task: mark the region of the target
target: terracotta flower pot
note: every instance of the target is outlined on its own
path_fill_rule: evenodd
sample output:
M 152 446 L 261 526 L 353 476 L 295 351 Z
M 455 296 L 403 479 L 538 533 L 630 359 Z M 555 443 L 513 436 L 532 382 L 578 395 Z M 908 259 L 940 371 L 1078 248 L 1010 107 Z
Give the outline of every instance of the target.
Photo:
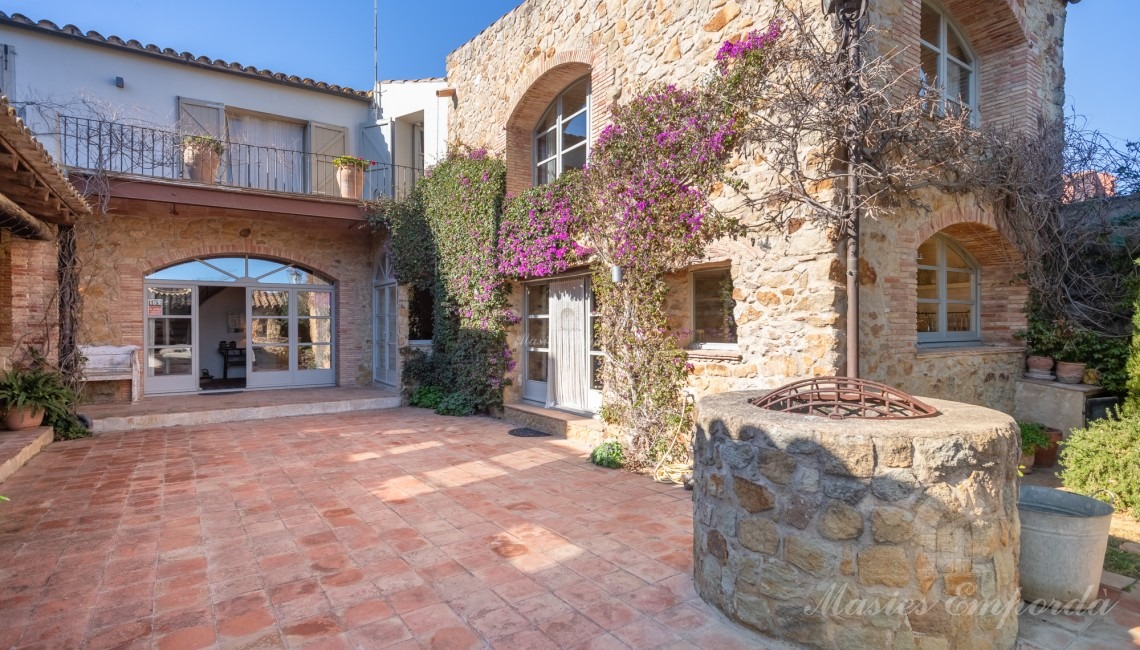
M 1077 384 L 1081 383 L 1087 364 L 1057 361 L 1055 372 L 1058 381 L 1062 383 L 1073 384 Z
M 1028 454 L 1021 454 L 1019 462 L 1019 468 L 1024 476 L 1032 473 L 1035 462 L 1035 454 L 1030 453 Z
M 352 165 L 337 167 L 336 176 L 340 192 L 342 198 L 360 199 L 362 195 L 364 183 L 364 170 L 358 166 Z
M 1048 373 L 1053 370 L 1054 362 L 1053 358 L 1042 356 L 1031 355 L 1027 357 L 1027 366 L 1029 370 Z
M 1051 468 L 1056 464 L 1059 450 L 1059 444 L 1063 439 L 1063 434 L 1060 430 L 1053 428 L 1047 428 L 1046 433 L 1050 439 L 1050 444 L 1037 449 L 1034 455 L 1034 467 Z
M 46 414 L 45 409 L 30 406 L 22 408 L 16 409 L 11 408 L 6 411 L 4 418 L 4 423 L 7 429 L 15 431 L 36 427 L 41 425 Z
M 213 148 L 206 146 L 186 145 L 183 150 L 183 161 L 190 180 L 207 183 L 214 183 L 216 179 L 221 157 Z

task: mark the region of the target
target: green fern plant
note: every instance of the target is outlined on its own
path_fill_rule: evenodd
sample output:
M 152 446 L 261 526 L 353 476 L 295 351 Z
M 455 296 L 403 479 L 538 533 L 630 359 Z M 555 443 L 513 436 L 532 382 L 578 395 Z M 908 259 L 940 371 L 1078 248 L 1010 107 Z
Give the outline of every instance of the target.
M 620 442 L 615 440 L 610 440 L 599 445 L 590 453 L 589 461 L 595 464 L 604 467 L 617 469 L 623 467 L 624 451 Z

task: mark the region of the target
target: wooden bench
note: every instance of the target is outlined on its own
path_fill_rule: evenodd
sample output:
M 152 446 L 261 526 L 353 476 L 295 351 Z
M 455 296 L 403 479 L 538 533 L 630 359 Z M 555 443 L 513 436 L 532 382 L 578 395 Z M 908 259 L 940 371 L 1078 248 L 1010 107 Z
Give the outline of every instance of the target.
M 80 354 L 85 358 L 84 379 L 89 382 L 106 381 L 131 381 L 130 397 L 132 404 L 141 398 L 143 381 L 141 357 L 141 349 L 137 346 L 127 346 L 79 346 Z

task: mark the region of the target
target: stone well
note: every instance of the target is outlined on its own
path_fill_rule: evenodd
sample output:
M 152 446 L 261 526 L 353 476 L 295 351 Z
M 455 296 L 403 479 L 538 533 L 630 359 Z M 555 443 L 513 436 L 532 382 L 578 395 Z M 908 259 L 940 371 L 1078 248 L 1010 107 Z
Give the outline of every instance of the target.
M 1020 438 L 1013 418 L 987 408 L 952 402 L 924 400 L 942 413 L 934 417 L 903 420 L 833 419 L 765 410 L 748 403 L 762 392 L 732 392 L 703 398 L 699 403 L 695 458 L 695 582 L 700 596 L 736 621 L 767 636 L 820 648 L 1013 648 L 1016 642 L 1018 591 L 1017 562 L 1019 543 L 1017 468 Z

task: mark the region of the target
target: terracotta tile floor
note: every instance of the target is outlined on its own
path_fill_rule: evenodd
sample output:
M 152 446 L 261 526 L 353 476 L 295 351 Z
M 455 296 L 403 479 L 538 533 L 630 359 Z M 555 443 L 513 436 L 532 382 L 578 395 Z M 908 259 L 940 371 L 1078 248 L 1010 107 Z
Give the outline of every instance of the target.
M 691 584 L 691 493 L 634 475 L 594 467 L 585 461 L 586 451 L 562 439 L 507 437 L 511 425 L 485 418 L 443 418 L 415 408 L 131 432 L 52 445 L 1 486 L 12 501 L 0 507 L 0 648 L 495 648 L 656 648 L 724 650 L 777 647 L 734 627 L 694 596 Z M 1140 635 L 1140 597 L 1114 592 L 1121 604 L 1109 616 L 1021 618 L 1025 648 L 1126 648 Z
M 624 472 L 597 468 L 585 461 L 586 451 L 562 439 L 509 437 L 509 424 L 486 418 L 444 418 L 416 408 L 381 411 L 130 432 L 52 445 L 1 486 L 11 500 L 0 513 L 0 647 L 41 648 L 384 648 L 705 648 L 709 650 L 774 647 L 732 627 L 694 596 L 691 581 L 691 493 Z

